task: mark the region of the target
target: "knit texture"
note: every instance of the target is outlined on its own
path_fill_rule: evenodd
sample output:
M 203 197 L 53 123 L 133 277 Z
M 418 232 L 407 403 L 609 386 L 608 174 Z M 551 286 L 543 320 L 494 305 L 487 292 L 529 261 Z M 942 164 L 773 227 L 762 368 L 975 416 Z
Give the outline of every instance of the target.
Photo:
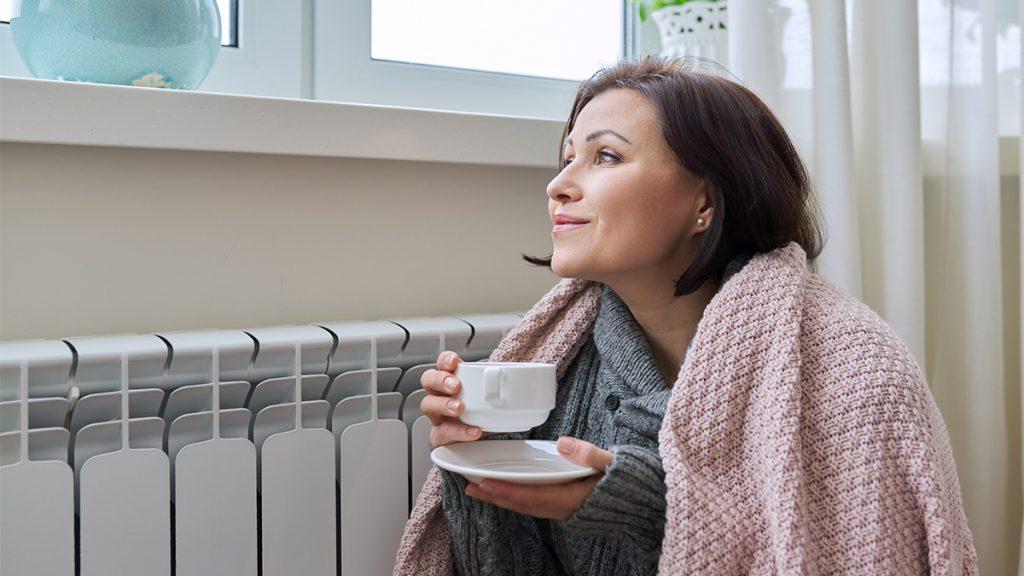
M 960 489 L 945 425 L 913 356 L 888 325 L 863 304 L 806 269 L 806 253 L 795 243 L 755 256 L 708 304 L 671 393 L 658 440 L 666 484 L 666 519 L 658 574 L 977 574 L 976 554 L 963 510 Z M 570 278 L 557 283 L 504 338 L 491 360 L 554 362 L 559 379 L 591 331 L 602 291 L 600 283 Z M 395 575 L 444 575 L 453 573 L 450 533 L 442 513 L 440 477 L 436 466 L 428 475 L 402 537 L 395 564 Z
M 592 335 L 582 347 L 559 385 L 556 403 L 547 421 L 525 434 L 496 436 L 550 440 L 572 435 L 612 452 L 613 461 L 574 515 L 562 522 L 522 515 L 473 498 L 464 493 L 468 481 L 461 475 L 442 470 L 443 508 L 452 537 L 455 572 L 469 576 L 526 574 L 537 575 L 622 576 L 656 574 L 665 518 L 665 481 L 658 448 L 658 433 L 671 391 L 659 372 L 645 336 L 626 305 L 609 287 L 605 287 Z

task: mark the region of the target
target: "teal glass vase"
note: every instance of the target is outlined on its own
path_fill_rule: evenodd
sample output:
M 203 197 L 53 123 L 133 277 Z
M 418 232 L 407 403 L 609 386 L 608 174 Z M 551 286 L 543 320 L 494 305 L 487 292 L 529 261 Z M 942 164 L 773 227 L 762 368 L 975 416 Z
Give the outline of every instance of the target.
M 25 65 L 36 78 L 194 90 L 202 83 L 216 60 L 221 44 L 221 17 L 215 0 L 23 0 L 15 5 L 10 27 L 16 48 Z

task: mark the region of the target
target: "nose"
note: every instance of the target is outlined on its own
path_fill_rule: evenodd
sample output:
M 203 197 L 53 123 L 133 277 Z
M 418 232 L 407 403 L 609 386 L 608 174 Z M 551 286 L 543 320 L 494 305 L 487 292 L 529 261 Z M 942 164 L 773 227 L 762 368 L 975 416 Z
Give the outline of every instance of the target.
M 550 199 L 560 203 L 565 203 L 579 200 L 581 196 L 580 188 L 571 179 L 567 177 L 567 170 L 564 170 L 548 183 L 546 190 Z

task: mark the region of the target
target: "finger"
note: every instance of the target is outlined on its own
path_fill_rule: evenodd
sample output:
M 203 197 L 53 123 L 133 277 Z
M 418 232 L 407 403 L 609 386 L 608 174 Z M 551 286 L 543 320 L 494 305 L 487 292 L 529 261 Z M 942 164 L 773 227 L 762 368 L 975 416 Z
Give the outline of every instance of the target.
M 455 370 L 460 360 L 458 354 L 452 351 L 444 351 L 439 355 L 436 369 L 453 373 Z
M 614 457 L 612 453 L 602 449 L 591 443 L 571 437 L 565 436 L 558 439 L 557 446 L 559 452 L 569 460 L 577 465 L 591 467 L 603 472 L 612 464 Z
M 581 492 L 576 483 L 554 487 L 551 495 L 543 497 L 544 502 L 540 502 L 535 498 L 530 497 L 529 490 L 512 492 L 488 491 L 494 488 L 492 480 L 484 480 L 480 486 L 471 484 L 467 485 L 467 495 L 503 508 L 534 517 L 558 520 L 564 520 L 571 516 L 578 508 L 591 489 L 587 488 Z
M 562 509 L 569 503 L 585 497 L 582 485 L 578 483 L 569 483 L 557 485 L 539 486 L 522 485 L 490 479 L 485 479 L 476 487 L 493 498 L 513 503 L 520 508 L 539 510 Z
M 548 517 L 540 511 L 525 507 L 518 503 L 501 499 L 493 498 L 479 490 L 479 488 L 475 488 L 475 493 L 466 493 L 470 496 L 499 507 L 505 509 L 521 514 L 541 518 Z
M 472 483 L 468 483 L 466 489 L 466 494 L 469 496 L 487 503 L 522 514 L 533 515 L 538 512 L 521 503 L 516 501 L 498 497 L 498 496 L 486 492 L 477 485 Z
M 433 394 L 448 395 L 453 395 L 457 393 L 459 389 L 459 383 L 458 378 L 449 372 L 433 369 L 428 369 L 421 377 L 421 387 Z
M 455 419 L 446 419 L 438 425 L 431 428 L 429 437 L 432 447 L 437 447 L 452 443 L 459 442 L 473 441 L 479 439 L 481 434 L 479 427 L 469 426 Z
M 464 404 L 460 399 L 443 396 L 427 395 L 421 401 L 420 409 L 422 413 L 428 417 L 433 425 L 438 425 L 444 418 L 449 417 L 457 418 L 464 409 Z

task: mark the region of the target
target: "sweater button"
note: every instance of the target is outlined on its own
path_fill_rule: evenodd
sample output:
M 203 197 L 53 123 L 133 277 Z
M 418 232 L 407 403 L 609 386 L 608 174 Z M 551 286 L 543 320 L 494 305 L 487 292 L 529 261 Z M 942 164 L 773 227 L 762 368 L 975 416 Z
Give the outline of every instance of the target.
M 610 411 L 616 411 L 620 404 L 620 400 L 615 394 L 611 394 L 606 397 L 605 402 L 605 407 Z

